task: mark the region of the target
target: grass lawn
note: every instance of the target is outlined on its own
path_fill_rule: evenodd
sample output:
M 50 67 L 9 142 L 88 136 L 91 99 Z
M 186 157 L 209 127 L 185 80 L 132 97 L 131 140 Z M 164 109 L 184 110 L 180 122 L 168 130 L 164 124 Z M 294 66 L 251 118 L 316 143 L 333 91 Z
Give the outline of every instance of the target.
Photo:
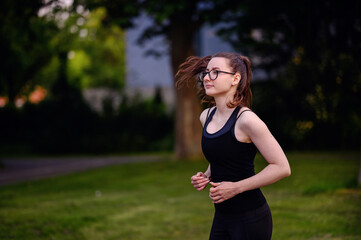
M 213 207 L 208 196 L 208 191 L 198 192 L 190 185 L 190 178 L 195 172 L 206 170 L 207 161 L 178 161 L 166 160 L 153 163 L 137 163 L 114 166 L 42 180 L 0 187 L 0 239 L 55 239 L 85 239 L 89 240 L 114 239 L 160 239 L 175 240 L 208 239 L 213 213 Z M 327 239 L 343 239 L 352 240 L 361 239 L 361 189 L 356 187 L 356 182 L 360 161 L 359 153 L 322 152 L 318 153 L 287 153 L 292 169 L 292 176 L 273 185 L 262 188 L 271 208 L 273 215 L 274 227 L 273 240 Z M 258 155 L 256 161 L 257 172 L 265 166 L 265 161 Z

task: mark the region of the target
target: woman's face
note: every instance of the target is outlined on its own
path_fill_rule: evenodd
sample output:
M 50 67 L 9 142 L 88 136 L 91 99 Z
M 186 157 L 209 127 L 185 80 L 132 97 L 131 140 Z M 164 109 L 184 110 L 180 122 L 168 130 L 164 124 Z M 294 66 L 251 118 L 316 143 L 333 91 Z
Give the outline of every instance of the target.
M 228 95 L 231 93 L 235 92 L 238 82 L 239 74 L 235 75 L 233 71 L 229 65 L 229 60 L 225 58 L 221 57 L 213 57 L 209 62 L 206 69 L 206 73 L 214 70 L 213 73 L 214 74 L 210 73 L 214 78 L 217 73 L 214 71 L 223 71 L 228 73 L 218 72 L 217 79 L 211 80 L 209 74 L 206 75 L 203 80 L 204 89 L 206 94 L 214 97 L 224 95 Z

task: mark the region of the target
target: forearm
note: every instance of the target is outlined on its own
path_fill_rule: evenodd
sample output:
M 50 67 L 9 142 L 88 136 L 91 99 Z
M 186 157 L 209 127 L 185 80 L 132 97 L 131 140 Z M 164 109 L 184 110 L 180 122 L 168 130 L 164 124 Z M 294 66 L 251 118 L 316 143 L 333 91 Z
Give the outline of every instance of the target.
M 290 175 L 290 170 L 289 166 L 285 166 L 273 164 L 270 164 L 266 167 L 263 170 L 257 174 L 253 176 L 237 182 L 235 183 L 236 191 L 239 193 L 255 189 L 272 184 Z
M 209 179 L 211 176 L 210 164 L 209 166 L 208 164 L 208 167 L 206 171 L 204 173 Z

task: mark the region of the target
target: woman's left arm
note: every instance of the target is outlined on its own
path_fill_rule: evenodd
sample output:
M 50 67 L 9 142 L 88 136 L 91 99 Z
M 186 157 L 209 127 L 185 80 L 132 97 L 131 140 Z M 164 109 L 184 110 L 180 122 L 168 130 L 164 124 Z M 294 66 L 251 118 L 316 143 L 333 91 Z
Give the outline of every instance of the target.
M 282 149 L 265 124 L 257 115 L 252 112 L 244 113 L 237 125 L 241 128 L 243 133 L 248 136 L 268 163 L 268 165 L 260 172 L 253 176 L 237 182 L 227 182 L 215 183 L 211 182 L 212 187 L 210 190 L 210 198 L 216 203 L 222 202 L 240 193 L 262 187 L 276 182 L 285 177 L 290 176 L 291 172 L 289 163 Z

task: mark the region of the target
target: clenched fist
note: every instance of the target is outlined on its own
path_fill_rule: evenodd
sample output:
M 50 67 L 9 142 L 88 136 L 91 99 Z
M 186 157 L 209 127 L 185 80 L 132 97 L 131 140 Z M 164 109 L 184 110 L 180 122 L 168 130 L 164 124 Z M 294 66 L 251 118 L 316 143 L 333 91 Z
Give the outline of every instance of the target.
M 204 173 L 200 172 L 196 173 L 198 174 L 192 176 L 191 179 L 191 183 L 194 187 L 195 188 L 199 191 L 203 190 L 208 184 L 210 181 L 210 180 Z

